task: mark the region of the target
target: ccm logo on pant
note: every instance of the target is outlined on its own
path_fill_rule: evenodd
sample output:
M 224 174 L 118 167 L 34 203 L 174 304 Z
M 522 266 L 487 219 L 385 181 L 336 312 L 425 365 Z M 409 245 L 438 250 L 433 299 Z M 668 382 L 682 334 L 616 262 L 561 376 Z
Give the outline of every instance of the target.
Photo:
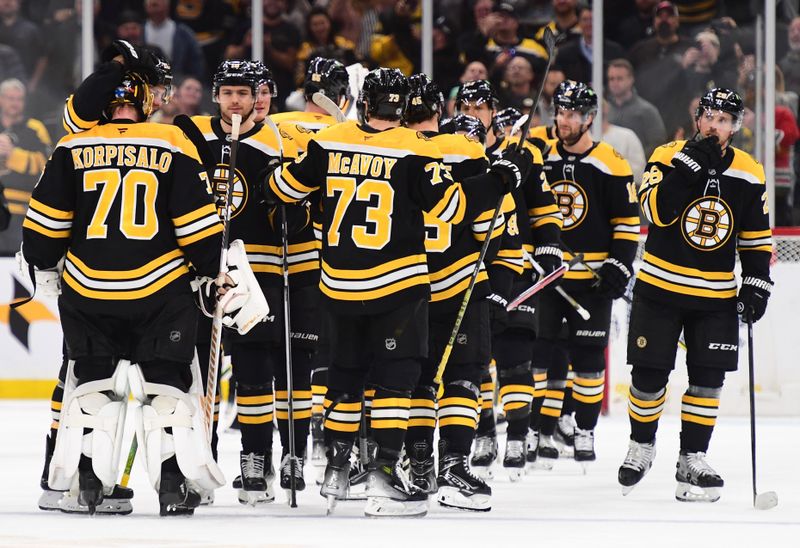
M 732 351 L 737 351 L 739 346 L 735 344 L 721 343 L 716 343 L 710 342 L 707 349 L 713 350 Z

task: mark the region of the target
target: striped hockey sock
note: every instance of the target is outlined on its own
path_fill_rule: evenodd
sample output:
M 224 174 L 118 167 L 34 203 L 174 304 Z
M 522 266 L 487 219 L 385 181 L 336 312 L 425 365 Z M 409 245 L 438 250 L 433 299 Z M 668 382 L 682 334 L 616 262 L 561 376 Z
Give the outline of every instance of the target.
M 658 421 L 664 409 L 666 397 L 666 388 L 654 393 L 642 392 L 635 387 L 631 386 L 629 394 L 629 415 L 631 427 L 631 439 L 640 443 L 653 443 L 658 426 Z
M 605 381 L 604 380 L 604 372 L 581 372 L 575 376 L 572 397 L 574 401 L 576 425 L 583 430 L 593 430 L 596 426 L 602 405 Z
M 475 434 L 479 414 L 478 401 L 479 388 L 472 383 L 464 380 L 447 383 L 444 387 L 443 396 L 439 403 L 439 418 L 440 438 L 446 441 L 447 451 L 451 453 L 457 453 L 463 455 L 469 454 L 473 438 Z
M 721 388 L 712 388 L 690 385 L 682 398 L 681 413 L 681 420 L 682 428 L 680 436 L 682 452 L 707 452 L 709 444 L 713 431 L 718 413 Z
M 272 384 L 250 386 L 238 382 L 236 399 L 238 420 L 241 425 L 242 443 L 242 452 L 247 453 L 253 452 L 260 453 L 271 451 L 274 413 L 274 396 L 272 392 Z
M 398 458 L 404 442 L 408 425 L 411 400 L 410 392 L 377 388 L 372 403 L 371 418 L 370 423 L 372 431 L 372 436 L 378 447 L 377 458 L 394 461 Z

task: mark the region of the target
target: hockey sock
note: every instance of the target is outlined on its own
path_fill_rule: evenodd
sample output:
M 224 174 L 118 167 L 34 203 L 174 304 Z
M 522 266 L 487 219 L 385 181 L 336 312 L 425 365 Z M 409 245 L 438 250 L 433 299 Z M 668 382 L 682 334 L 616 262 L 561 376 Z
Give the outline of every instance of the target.
M 418 385 L 412 394 L 409 413 L 408 429 L 406 437 L 406 442 L 407 446 L 411 446 L 417 441 L 427 441 L 432 448 L 436 421 L 436 412 L 435 389 L 433 386 Z
M 571 414 L 574 412 L 575 408 L 573 396 L 573 387 L 576 374 L 571 363 L 568 364 L 567 381 L 565 389 L 564 403 L 562 409 L 562 416 Z
M 631 427 L 631 439 L 640 443 L 651 443 L 654 441 L 658 425 L 658 421 L 663 411 L 666 398 L 666 388 L 663 388 L 657 392 L 645 392 L 638 389 L 634 386 L 631 386 L 629 394 L 629 415 Z
M 479 388 L 471 382 L 464 380 L 458 380 L 445 384 L 442 397 L 439 403 L 439 418 L 440 438 L 446 442 L 447 452 L 465 455 L 469 454 L 477 423 L 479 410 L 478 406 Z
M 376 392 L 375 388 L 368 388 L 364 390 L 364 410 L 365 418 L 367 426 L 367 433 L 369 433 L 370 427 L 371 415 L 373 400 Z
M 707 452 L 711 436 L 712 435 L 718 412 L 721 388 L 713 388 L 690 385 L 682 398 L 681 413 L 681 422 L 682 428 L 680 436 L 680 447 L 682 452 Z
M 377 459 L 382 460 L 396 461 L 403 446 L 408 426 L 409 413 L 411 401 L 411 391 L 394 390 L 381 387 L 377 387 L 373 398 L 370 424 L 371 428 L 371 435 L 378 447 Z
M 295 452 L 296 456 L 304 456 L 306 449 L 312 411 L 312 392 L 310 384 L 310 370 L 312 355 L 308 350 L 300 348 L 292 348 L 292 379 L 293 383 L 292 400 Z M 276 415 L 283 453 L 287 454 L 289 450 L 289 406 L 286 374 L 284 365 L 279 372 L 276 368 L 275 388 Z
M 248 385 L 238 381 L 236 398 L 237 408 L 237 417 L 241 425 L 242 452 L 247 453 L 265 453 L 271 451 L 274 410 L 274 400 L 272 383 L 261 385 Z
M 530 423 L 529 425 L 531 429 L 538 432 L 540 423 L 542 405 L 545 397 L 547 386 L 547 373 L 546 369 L 533 369 L 532 377 L 534 390 L 530 416 Z
M 479 406 L 480 404 L 480 413 L 477 431 L 477 436 L 486 435 L 490 435 L 494 436 L 496 431 L 494 412 L 494 394 L 495 386 L 494 381 L 487 368 L 481 380 Z
M 509 365 L 498 362 L 498 375 L 500 383 L 500 399 L 508 423 L 507 430 L 508 438 L 514 440 L 524 440 L 528 430 L 530 419 L 530 412 L 534 391 L 531 370 L 531 362 L 527 361 L 513 365 Z
M 327 377 L 328 367 L 320 367 L 312 371 L 311 376 L 312 406 L 312 416 L 322 416 L 324 409 L 323 405 L 327 389 Z
M 327 391 L 324 401 L 324 422 L 323 426 L 326 446 L 329 447 L 334 439 L 347 441 L 351 443 L 354 441 L 359 428 L 362 410 L 361 396 L 352 394 L 344 393 L 332 389 Z
M 593 430 L 596 426 L 602 405 L 605 383 L 604 376 L 604 372 L 581 372 L 576 374 L 572 393 L 575 410 L 575 418 L 577 427 L 583 430 Z
M 50 428 L 51 431 L 50 436 L 54 443 L 57 436 L 60 422 L 60 418 L 63 401 L 64 391 L 64 387 L 63 380 L 59 379 L 59 380 L 53 391 L 51 398 L 51 410 L 52 420 Z
M 561 415 L 563 406 L 567 381 L 568 359 L 566 349 L 562 346 L 549 341 L 542 341 L 551 347 L 550 361 L 547 367 L 547 385 L 540 413 L 539 431 L 543 435 L 553 435 L 558 419 Z

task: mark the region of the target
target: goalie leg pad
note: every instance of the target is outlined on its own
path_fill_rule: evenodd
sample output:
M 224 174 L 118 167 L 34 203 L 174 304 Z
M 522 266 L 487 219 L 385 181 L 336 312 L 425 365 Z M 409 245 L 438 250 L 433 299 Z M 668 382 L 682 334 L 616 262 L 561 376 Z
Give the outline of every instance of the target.
M 235 240 L 230 246 L 227 255 L 228 274 L 237 285 L 232 288 L 220 299 L 219 306 L 222 306 L 224 311 L 223 324 L 227 327 L 236 329 L 240 335 L 244 335 L 258 323 L 262 322 L 270 312 L 269 306 L 250 266 L 244 247 L 244 243 L 240 240 Z

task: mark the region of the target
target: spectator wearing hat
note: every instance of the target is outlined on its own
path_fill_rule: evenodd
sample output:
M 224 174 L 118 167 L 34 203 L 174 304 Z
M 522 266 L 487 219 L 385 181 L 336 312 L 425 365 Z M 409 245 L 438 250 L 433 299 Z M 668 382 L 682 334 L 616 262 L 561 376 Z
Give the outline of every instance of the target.
M 633 173 L 633 179 L 637 186 L 640 184 L 646 162 L 645 152 L 639 138 L 635 132 L 628 128 L 614 124 L 610 121 L 609 110 L 609 102 L 604 99 L 603 104 L 602 133 L 602 141 L 607 142 L 629 162 Z
M 564 71 L 568 79 L 588 83 L 592 82 L 593 44 L 593 32 L 592 9 L 584 8 L 580 10 L 578 26 L 581 32 L 581 37 L 577 40 L 573 40 L 559 47 L 556 62 Z M 625 52 L 618 44 L 610 40 L 603 39 L 603 49 L 604 69 L 608 64 L 608 60 L 625 57 Z
M 18 79 L 22 81 L 26 80 L 26 73 L 21 59 L 16 51 L 11 47 L 4 44 L 0 44 L 0 81 L 12 78 Z
M 169 0 L 145 0 L 145 9 L 147 17 L 144 27 L 144 40 L 146 44 L 160 48 L 170 62 L 173 72 L 182 75 L 190 75 L 201 79 L 205 79 L 205 65 L 202 50 L 192 30 L 183 23 L 178 23 L 169 16 Z

